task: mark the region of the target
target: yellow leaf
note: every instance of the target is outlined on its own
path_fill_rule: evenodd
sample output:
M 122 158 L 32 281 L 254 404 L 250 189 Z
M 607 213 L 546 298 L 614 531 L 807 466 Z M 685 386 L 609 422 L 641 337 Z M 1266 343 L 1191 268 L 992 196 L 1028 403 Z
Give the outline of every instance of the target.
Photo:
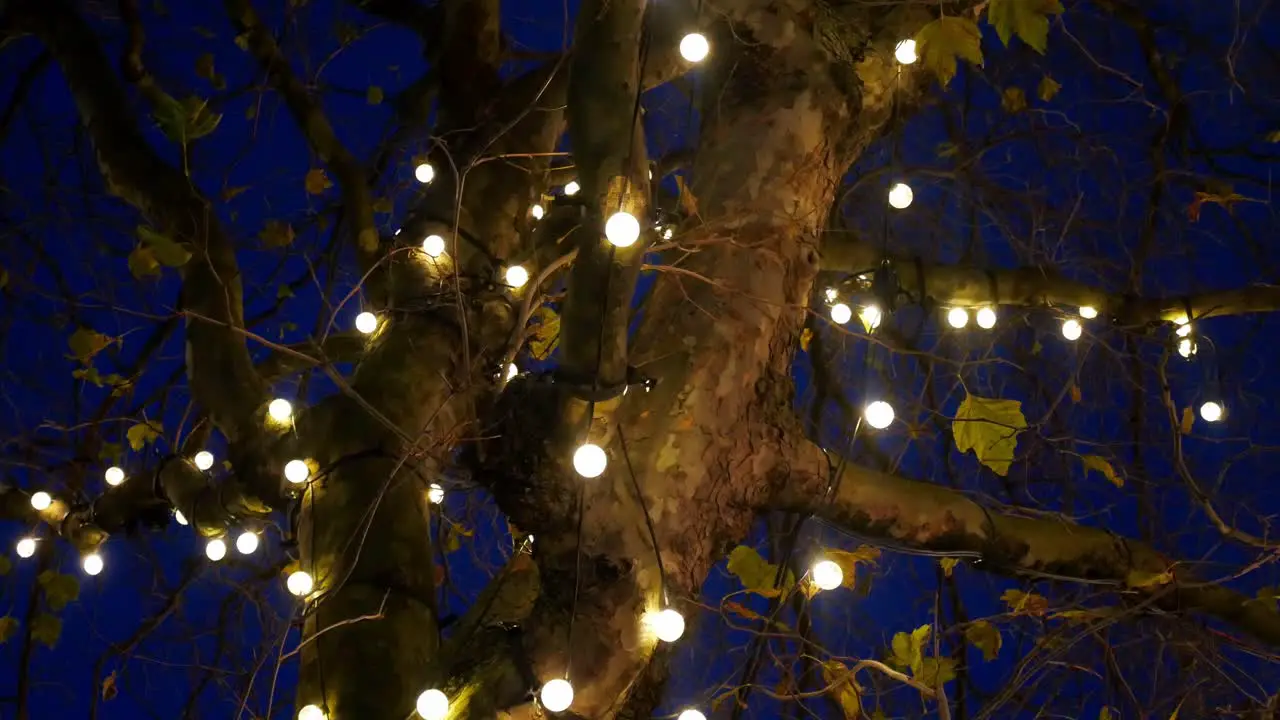
M 149 422 L 136 424 L 129 428 L 126 435 L 131 448 L 135 451 L 140 451 L 148 444 L 157 438 L 162 428 L 153 421 L 147 421 Z
M 773 590 L 778 570 L 778 566 L 765 560 L 755 549 L 744 545 L 740 545 L 731 550 L 726 569 L 738 578 L 746 589 L 759 592 Z M 794 584 L 794 575 L 788 570 L 784 577 L 784 587 L 789 587 Z
M 1100 711 L 1098 716 L 1098 720 L 1117 720 L 1110 707 L 1104 706 Z
M 221 193 L 221 199 L 228 202 L 249 189 L 249 186 L 237 186 L 225 188 Z
M 157 275 L 161 272 L 160 265 L 151 249 L 139 243 L 130 253 L 127 259 L 128 269 L 135 278 L 141 280 L 149 276 Z
M 842 585 L 850 589 L 854 587 L 858 563 L 875 564 L 880 556 L 880 551 L 873 547 L 864 545 L 853 551 L 827 550 L 822 553 L 823 557 L 836 563 L 841 568 L 843 575 Z
M 1183 409 L 1181 418 L 1180 429 L 1181 434 L 1186 435 L 1190 434 L 1194 425 L 1195 417 L 1193 409 L 1189 406 Z
M 1027 106 L 1025 92 L 1020 87 L 1007 87 L 1002 93 L 1002 107 L 1006 112 L 1013 113 L 1018 113 L 1024 111 Z
M 1080 403 L 1082 400 L 1082 392 L 1078 384 L 1073 383 L 1071 386 L 1070 391 L 1071 398 L 1074 403 Z
M 560 334 L 560 317 L 556 311 L 550 307 L 545 305 L 538 308 L 531 317 L 532 324 L 529 342 L 530 353 L 536 360 L 546 360 L 554 351 L 558 345 Z
M 260 239 L 266 247 L 271 248 L 287 247 L 294 241 L 295 235 L 291 225 L 278 220 L 270 220 L 265 225 L 263 229 L 259 234 Z
M 377 105 L 381 104 L 384 98 L 384 93 L 381 87 L 372 84 L 367 91 L 367 102 L 371 105 Z
M 1129 571 L 1126 577 L 1126 585 L 1131 588 L 1138 589 L 1151 588 L 1166 585 L 1173 581 L 1173 574 L 1170 569 L 1160 573 L 1155 573 L 1143 570 L 1134 569 Z
M 955 568 L 960 561 L 956 558 L 949 557 L 940 559 L 940 565 L 944 573 L 948 577 L 952 577 Z
M 823 680 L 826 686 L 826 692 L 835 700 L 842 710 L 846 720 L 855 720 L 861 716 L 860 690 L 848 668 L 837 660 L 828 660 L 823 665 Z
M 986 661 L 991 661 L 997 658 L 1002 645 L 1002 637 L 998 629 L 989 622 L 981 619 L 968 625 L 965 629 L 965 636 L 969 643 L 980 649 Z
M 1105 479 L 1118 488 L 1124 487 L 1124 480 L 1116 472 L 1112 466 L 1105 458 L 1095 455 L 1081 456 L 1082 463 L 1086 471 L 1095 471 L 1103 475 Z
M 376 200 L 372 203 L 372 210 L 377 213 L 387 214 L 390 213 L 394 210 L 394 205 L 390 198 L 383 197 Z
M 357 238 L 359 247 L 362 251 L 371 253 L 377 250 L 379 242 L 379 238 L 376 230 L 372 228 L 366 228 L 361 230 Z
M 1029 593 L 1015 589 L 1008 589 L 1001 596 L 1001 600 L 1005 602 L 1012 614 L 1017 615 L 1025 614 L 1035 616 L 1043 615 L 1048 610 L 1048 599 L 1035 593 Z
M 91 362 L 92 358 L 111 344 L 114 339 L 86 327 L 80 327 L 69 337 L 68 344 L 74 358 L 87 365 Z
M 1002 476 L 1007 475 L 1015 453 L 1018 433 L 1028 427 L 1019 401 L 983 398 L 968 394 L 957 410 L 952 427 L 957 450 L 963 453 L 972 450 L 980 463 Z
M 811 328 L 805 328 L 802 333 L 800 339 L 800 345 L 803 352 L 808 352 L 810 343 L 813 336 L 813 332 Z
M 304 186 L 308 194 L 317 195 L 332 187 L 331 182 L 322 168 L 311 168 L 305 176 Z
M 1061 84 L 1046 74 L 1039 83 L 1037 93 L 1039 98 L 1044 102 L 1049 102 L 1057 95 L 1061 88 Z
M 957 70 L 957 58 L 963 59 L 981 67 L 983 60 L 981 45 L 981 31 L 975 23 L 967 18 L 952 16 L 942 16 L 924 26 L 917 34 L 915 39 L 918 45 L 922 64 L 936 74 L 941 84 L 945 87 L 955 75 Z
M 1045 52 L 1049 27 L 1049 16 L 1060 14 L 1065 10 L 1059 0 L 991 0 L 987 8 L 987 21 L 994 26 L 1002 42 L 1007 46 L 1013 35 L 1020 37 L 1026 44 L 1042 54 Z
M 903 669 L 910 669 L 913 674 L 919 673 L 924 661 L 923 651 L 924 645 L 931 633 L 931 625 L 927 624 L 917 628 L 910 633 L 902 632 L 897 633 L 892 637 L 890 664 Z

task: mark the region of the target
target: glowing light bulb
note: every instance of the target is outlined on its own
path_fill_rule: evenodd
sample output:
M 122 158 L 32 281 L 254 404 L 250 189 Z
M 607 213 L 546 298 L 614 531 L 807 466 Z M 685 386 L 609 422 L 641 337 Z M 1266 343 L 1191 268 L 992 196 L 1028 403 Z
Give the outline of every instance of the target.
M 1091 306 L 1081 306 L 1079 309 L 1079 315 L 1085 319 L 1095 319 L 1098 315 L 1098 310 Z
M 960 329 L 966 326 L 969 319 L 969 315 L 966 309 L 962 308 L 953 308 L 948 312 L 947 319 L 948 323 L 952 328 Z
M 242 554 L 247 555 L 252 554 L 259 547 L 260 539 L 258 535 L 251 531 L 245 531 L 238 536 L 235 543 L 237 551 Z
M 822 560 L 814 565 L 811 571 L 811 576 L 814 583 L 820 590 L 832 590 L 840 587 L 843 581 L 843 571 L 837 563 L 829 560 Z
M 576 181 L 571 181 L 565 185 L 563 189 L 565 196 L 572 196 L 577 194 L 581 188 L 580 184 Z
M 285 478 L 289 483 L 296 484 L 304 483 L 310 477 L 310 468 L 304 460 L 300 459 L 289 460 L 284 467 L 284 474 Z
M 19 540 L 16 545 L 16 552 L 19 557 L 24 558 L 29 558 L 33 556 L 37 548 L 37 544 L 35 538 L 25 537 Z
M 425 720 L 445 720 L 449 712 L 449 701 L 447 696 L 438 689 L 429 689 L 418 696 L 415 705 L 417 713 Z
M 628 247 L 634 244 L 640 235 L 640 222 L 628 212 L 622 211 L 614 214 L 607 219 L 605 226 L 606 239 L 616 247 Z
M 832 287 L 829 287 L 824 290 L 824 294 L 825 298 L 828 303 L 834 303 L 838 296 L 838 292 L 836 288 Z
M 199 470 L 206 471 L 213 467 L 214 461 L 214 457 L 212 453 L 206 450 L 201 450 L 195 454 L 193 461 L 195 465 Z
M 881 400 L 871 402 L 867 405 L 864 411 L 864 418 L 870 426 L 876 429 L 885 429 L 891 425 L 895 417 L 894 410 L 890 404 Z
M 519 265 L 514 265 L 507 268 L 505 272 L 505 279 L 507 284 L 513 288 L 521 288 L 528 282 L 529 278 L 528 270 Z
M 674 232 L 673 227 L 669 226 L 664 229 L 662 236 L 664 240 L 671 240 Z
M 830 314 L 833 321 L 838 324 L 843 325 L 849 322 L 852 317 L 852 310 L 847 304 L 841 303 L 836 303 L 831 307 Z
M 206 557 L 210 560 L 216 562 L 221 560 L 226 556 L 227 550 L 226 542 L 219 538 L 215 538 L 208 541 L 205 548 Z
M 429 487 L 428 494 L 428 500 L 434 504 L 439 504 L 443 502 L 445 496 L 445 492 L 442 486 L 436 483 L 432 483 Z
M 181 525 L 185 526 L 189 524 L 187 519 L 183 513 L 180 510 L 176 509 L 174 511 L 174 517 L 177 523 Z
M 607 456 L 603 448 L 593 443 L 588 442 L 577 448 L 572 458 L 574 469 L 585 478 L 596 478 L 604 472 L 607 466 Z
M 1176 331 L 1176 335 L 1180 337 L 1187 337 L 1191 334 L 1192 330 L 1192 324 L 1185 324 L 1177 327 Z
M 684 617 L 676 609 L 667 608 L 658 612 L 646 614 L 645 623 L 658 639 L 669 643 L 677 641 L 683 634 L 685 627 Z
M 1198 348 L 1195 342 L 1189 338 L 1184 338 L 1179 341 L 1177 348 L 1178 354 L 1184 358 L 1189 358 L 1197 352 Z
M 888 201 L 891 207 L 898 209 L 904 209 L 911 205 L 914 195 L 912 190 L 906 183 L 897 183 L 891 187 L 888 196 Z
M 678 716 L 677 720 L 707 720 L 705 715 L 701 712 L 695 709 L 687 709 Z
M 1179 326 L 1188 324 L 1189 320 L 1188 316 L 1184 313 L 1174 318 L 1173 322 Z
M 288 576 L 286 580 L 286 587 L 291 594 L 300 597 L 305 596 L 311 593 L 314 587 L 314 582 L 312 576 L 308 573 L 304 571 L 295 571 Z
M 373 313 L 368 311 L 364 311 L 357 315 L 355 319 L 355 326 L 358 331 L 364 334 L 371 334 L 376 330 L 379 324 L 377 316 Z
M 439 235 L 433 234 L 426 237 L 422 244 L 422 249 L 425 254 L 432 258 L 436 258 L 445 252 L 446 246 L 444 238 Z
M 415 173 L 415 178 L 421 183 L 426 184 L 432 182 L 435 176 L 435 172 L 433 166 L 425 162 L 416 166 L 414 173 Z
M 882 310 L 876 305 L 867 305 L 860 312 L 860 318 L 866 327 L 873 330 L 879 327 L 883 318 Z
M 124 471 L 119 467 L 113 466 L 106 469 L 104 474 L 105 482 L 111 486 L 118 486 L 124 482 L 126 478 Z
M 544 208 L 540 204 L 536 204 L 531 207 L 530 212 L 531 216 L 536 220 L 539 220 L 543 218 L 545 214 Z
M 912 64 L 918 59 L 916 42 L 912 39 L 906 39 L 897 43 L 894 52 L 895 59 L 900 63 L 904 65 L 908 65 Z
M 1078 340 L 1082 334 L 1082 324 L 1077 320 L 1073 319 L 1069 319 L 1063 322 L 1061 331 L 1064 338 L 1070 341 Z
M 709 43 L 706 37 L 700 33 L 694 32 L 685 35 L 680 44 L 679 48 L 681 56 L 687 61 L 696 63 L 701 61 L 706 58 L 709 53 L 710 48 Z
M 268 410 L 268 415 L 274 420 L 282 423 L 287 422 L 292 418 L 293 410 L 291 403 L 287 400 L 282 398 L 276 398 L 269 403 Z
M 93 552 L 82 556 L 82 569 L 88 575 L 95 576 L 101 573 L 104 567 L 104 560 L 98 552 Z
M 313 704 L 308 704 L 300 709 L 297 716 L 297 720 L 328 720 L 328 717 L 324 710 Z
M 48 509 L 52 504 L 52 496 L 48 493 L 43 491 L 39 491 L 32 494 L 30 498 L 30 503 L 33 508 L 38 511 L 42 511 Z
M 519 374 L 519 369 L 517 365 L 512 363 L 507 366 L 505 378 L 508 382 Z
M 976 314 L 976 321 L 979 326 L 984 329 L 990 329 L 994 327 L 997 320 L 997 316 L 995 310 L 989 307 L 983 307 L 978 310 Z
M 571 684 L 565 679 L 558 678 L 548 681 L 542 688 L 539 695 L 541 703 L 545 709 L 551 712 L 560 712 L 566 710 L 572 703 L 574 694 Z
M 1214 401 L 1207 401 L 1200 406 L 1200 416 L 1207 422 L 1216 422 L 1221 420 L 1224 411 L 1222 405 Z

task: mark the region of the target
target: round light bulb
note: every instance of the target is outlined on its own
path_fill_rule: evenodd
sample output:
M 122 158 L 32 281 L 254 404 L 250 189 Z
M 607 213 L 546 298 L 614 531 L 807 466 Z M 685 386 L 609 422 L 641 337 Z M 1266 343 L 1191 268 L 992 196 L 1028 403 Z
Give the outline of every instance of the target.
M 428 494 L 428 500 L 434 504 L 439 504 L 443 502 L 445 496 L 445 492 L 442 486 L 436 483 L 432 483 L 429 487 Z
M 895 183 L 888 192 L 888 201 L 891 206 L 896 209 L 904 209 L 911 205 L 914 195 L 912 190 L 906 183 Z
M 181 525 L 185 526 L 189 524 L 187 519 L 183 513 L 180 510 L 176 509 L 174 511 L 174 517 L 177 523 Z
M 683 634 L 685 627 L 685 619 L 676 609 L 668 608 L 655 613 L 649 613 L 646 618 L 646 623 L 658 639 L 669 643 L 677 641 Z
M 438 689 L 429 689 L 418 696 L 415 705 L 416 710 L 423 720 L 445 720 L 449 712 L 449 701 L 447 696 Z
M 822 590 L 832 590 L 840 587 L 843 581 L 843 571 L 837 563 L 829 560 L 822 560 L 814 565 L 811 571 L 812 580 L 817 587 Z
M 864 411 L 864 418 L 870 426 L 876 429 L 885 429 L 891 425 L 895 417 L 894 410 L 890 404 L 881 400 L 871 402 L 867 405 Z
M 967 324 L 969 317 L 968 311 L 963 308 L 953 308 L 948 312 L 947 321 L 950 326 L 957 329 L 964 328 Z
M 216 562 L 221 560 L 226 556 L 227 550 L 226 543 L 220 538 L 215 538 L 208 541 L 205 548 L 206 557 L 210 560 Z
M 308 573 L 304 571 L 295 571 L 288 576 L 286 580 L 286 586 L 289 592 L 293 595 L 301 597 L 310 594 L 314 587 L 314 582 L 312 576 Z
M 616 247 L 628 247 L 634 244 L 640 235 L 640 222 L 628 212 L 622 211 L 614 214 L 607 219 L 605 226 L 606 239 Z
M 426 237 L 422 244 L 422 249 L 425 254 L 432 258 L 436 258 L 445 252 L 446 246 L 445 239 L 439 235 L 433 234 Z
M 1095 319 L 1098 315 L 1098 310 L 1091 306 L 1081 306 L 1079 309 L 1079 315 L 1085 319 Z
M 687 709 L 678 716 L 677 720 L 706 720 L 706 716 L 701 712 L 695 709 Z
M 284 467 L 284 474 L 285 478 L 289 483 L 296 484 L 300 484 L 306 481 L 310 475 L 310 468 L 304 460 L 300 459 L 289 460 Z
M 1177 325 L 1185 325 L 1190 322 L 1188 316 L 1184 313 L 1174 318 L 1173 322 Z
M 197 452 L 193 459 L 194 464 L 199 470 L 206 471 L 213 467 L 214 461 L 214 457 L 212 453 L 206 450 L 202 450 Z
M 379 323 L 377 317 L 373 312 L 365 311 L 357 315 L 355 319 L 355 326 L 358 331 L 364 334 L 372 334 L 377 328 Z
M 852 317 L 852 310 L 847 304 L 841 303 L 836 303 L 831 307 L 830 314 L 833 321 L 838 324 L 843 325 L 849 322 Z
M 1182 338 L 1178 344 L 1177 350 L 1180 356 L 1184 358 L 1189 358 L 1197 352 L 1197 346 L 1191 338 Z
M 1070 341 L 1078 340 L 1082 334 L 1082 325 L 1078 320 L 1072 319 L 1068 319 L 1063 322 L 1061 331 L 1064 338 Z
M 540 701 L 544 708 L 551 712 L 560 712 L 566 710 L 572 703 L 574 694 L 571 684 L 565 679 L 558 678 L 549 681 L 543 686 L 540 692 Z
M 664 240 L 671 240 L 673 236 L 674 231 L 672 226 L 669 226 L 664 229 L 662 236 Z
M 95 576 L 101 573 L 104 567 L 104 560 L 98 552 L 93 552 L 82 556 L 82 568 L 85 573 L 91 576 Z
M 539 204 L 534 204 L 530 209 L 530 214 L 535 220 L 539 220 L 543 218 L 545 214 L 544 208 Z
M 1223 409 L 1222 405 L 1214 401 L 1207 401 L 1200 406 L 1200 416 L 1207 422 L 1217 422 L 1223 417 Z
M 433 166 L 425 162 L 416 166 L 414 173 L 417 180 L 421 183 L 426 184 L 431 182 L 434 178 L 435 174 Z
M 505 379 L 509 381 L 514 378 L 519 374 L 519 369 L 517 365 L 512 363 L 507 366 L 505 375 Z
M 274 420 L 281 423 L 287 422 L 291 419 L 293 411 L 292 405 L 288 400 L 281 398 L 276 398 L 269 403 L 268 410 L 269 416 Z
M 580 184 L 576 181 L 570 181 L 564 186 L 563 191 L 565 196 L 572 196 L 578 193 L 581 188 Z
M 700 33 L 695 32 L 685 35 L 680 44 L 679 48 L 681 56 L 687 61 L 696 63 L 705 59 L 709 53 L 710 48 L 709 43 L 706 37 Z
M 247 555 L 252 554 L 259 547 L 260 539 L 258 535 L 251 531 L 245 531 L 238 536 L 235 543 L 237 551 L 242 554 Z
M 19 540 L 16 545 L 16 552 L 19 557 L 24 558 L 29 558 L 33 556 L 37 548 L 37 544 L 35 538 L 25 537 Z
M 521 288 L 528 282 L 529 278 L 528 270 L 519 265 L 515 265 L 506 269 L 505 274 L 506 283 L 513 288 Z
M 876 305 L 867 305 L 860 312 L 860 318 L 866 327 L 873 330 L 879 327 L 883 318 L 882 310 Z
M 977 324 L 984 329 L 990 329 L 994 327 L 997 320 L 997 316 L 995 310 L 989 307 L 983 307 L 978 310 L 975 317 Z
M 49 508 L 52 504 L 52 496 L 47 492 L 43 491 L 39 491 L 32 494 L 30 498 L 30 503 L 33 508 L 38 511 L 43 511 Z
M 836 288 L 832 287 L 829 287 L 824 290 L 824 294 L 825 298 L 828 303 L 834 303 L 838 296 L 838 292 Z
M 1177 327 L 1176 331 L 1176 335 L 1180 337 L 1187 337 L 1191 334 L 1192 328 L 1192 324 L 1185 324 Z
M 573 456 L 573 466 L 580 475 L 586 478 L 596 478 L 604 472 L 607 466 L 607 456 L 603 448 L 593 443 L 588 442 L 578 447 Z
M 900 63 L 906 65 L 912 64 L 918 59 L 917 50 L 917 45 L 915 39 L 906 39 L 897 43 L 894 52 L 895 59 Z
M 323 709 L 313 704 L 308 704 L 300 709 L 297 716 L 297 720 L 328 720 L 327 715 Z
M 106 469 L 104 474 L 105 482 L 111 486 L 118 486 L 124 482 L 126 478 L 123 469 L 117 466 L 113 466 Z

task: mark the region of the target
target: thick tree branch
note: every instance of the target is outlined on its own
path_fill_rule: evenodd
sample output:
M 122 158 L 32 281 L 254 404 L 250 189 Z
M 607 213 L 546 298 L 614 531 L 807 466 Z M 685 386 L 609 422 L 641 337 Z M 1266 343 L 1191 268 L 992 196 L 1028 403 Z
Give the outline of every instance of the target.
M 290 352 L 275 351 L 268 355 L 257 364 L 257 371 L 266 381 L 270 382 L 290 374 L 332 363 L 350 363 L 360 358 L 368 346 L 367 338 L 355 332 L 331 334 L 320 343 L 309 341 L 289 346 Z
M 359 162 L 340 141 L 321 107 L 298 77 L 293 73 L 286 58 L 268 28 L 264 26 L 249 0 L 224 0 L 224 6 L 238 32 L 247 34 L 249 50 L 267 73 L 272 85 L 280 94 L 310 146 L 333 171 L 341 188 L 346 219 L 352 224 L 352 236 L 367 268 L 378 251 L 378 235 L 374 220 L 370 190 Z
M 926 296 L 939 303 L 971 306 L 986 304 L 1027 306 L 1042 305 L 1090 306 L 1124 324 L 1169 321 L 1186 316 L 1190 307 L 1192 319 L 1220 316 L 1280 311 L 1280 285 L 1258 284 L 1236 289 L 1208 292 L 1179 297 L 1149 298 L 1132 298 L 1060 276 L 1051 269 L 1026 267 L 1001 269 L 917 262 L 911 258 L 893 258 L 901 288 L 916 298 Z M 867 243 L 828 241 L 823 246 L 823 271 L 864 272 L 874 269 L 882 259 L 881 251 Z
M 1178 569 L 1176 562 L 1143 543 L 1132 541 L 1103 530 L 1077 525 L 1069 521 L 1022 517 L 989 510 L 961 493 L 932 484 L 911 480 L 849 464 L 839 479 L 839 491 L 829 500 L 802 483 L 785 485 L 767 509 L 816 514 L 862 536 L 888 539 L 914 548 L 944 551 L 973 551 L 982 554 L 979 568 L 1008 574 L 1043 573 L 1113 583 L 1123 589 L 1137 573 L 1146 578 L 1172 571 L 1174 580 L 1142 592 L 1167 593 L 1161 604 L 1202 612 L 1236 626 L 1265 643 L 1280 646 L 1280 614 L 1274 607 L 1215 583 L 1203 583 Z

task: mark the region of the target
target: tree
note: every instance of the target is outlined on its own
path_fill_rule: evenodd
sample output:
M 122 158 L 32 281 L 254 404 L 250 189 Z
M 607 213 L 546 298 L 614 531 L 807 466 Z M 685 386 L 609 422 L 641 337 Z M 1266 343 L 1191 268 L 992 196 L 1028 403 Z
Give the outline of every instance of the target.
M 738 716 L 751 706 L 843 715 L 1005 716 L 1026 704 L 1072 713 L 1207 716 L 1269 709 L 1270 647 L 1280 644 L 1267 490 L 1246 477 L 1265 468 L 1275 430 L 1256 399 L 1275 392 L 1230 344 L 1269 327 L 1279 303 L 1264 204 L 1276 125 L 1269 10 L 1146 9 L 1116 0 L 909 3 L 581 0 L 568 51 L 541 51 L 566 10 L 550 2 L 503 8 L 496 0 L 222 3 L 221 13 L 56 0 L 0 2 L 14 73 L 0 132 L 7 156 L 20 158 L 18 118 L 52 125 L 47 175 L 6 161 L 5 293 L 10 355 L 29 342 L 41 366 L 10 369 L 5 515 L 40 539 L 26 610 L 1 627 L 22 653 L 14 706 L 30 717 L 32 643 L 57 644 L 58 613 L 79 587 L 58 569 L 66 557 L 117 558 L 170 537 L 176 512 L 217 558 L 234 531 L 267 536 L 266 555 L 227 570 L 298 634 L 257 619 L 254 632 L 219 619 L 220 638 L 267 649 L 247 660 L 219 647 L 213 656 L 240 680 L 222 691 L 259 716 L 279 716 L 276 675 L 297 661 L 296 707 L 315 705 L 332 718 L 405 718 L 428 687 L 444 692 L 454 718 L 538 717 L 537 687 L 566 676 L 575 690 L 566 718 L 650 718 L 662 702 L 674 659 L 651 618 L 673 608 L 701 630 L 722 623 L 751 637 L 720 686 L 697 689 L 703 712 Z M 869 593 L 896 567 L 922 573 L 909 609 L 873 628 L 822 629 L 821 607 L 839 594 Z M 111 658 L 126 657 L 164 624 L 209 565 L 195 560 Z M 1190 274 L 1208 241 L 1248 261 Z M 95 709 L 129 680 L 128 663 L 106 676 L 99 661 Z M 916 189 L 910 213 L 884 207 L 888 179 Z M 712 53 L 699 65 L 680 55 L 691 29 L 705 31 Z M 1204 400 L 1225 405 L 1231 436 L 1212 425 Z M 981 329 L 948 327 L 982 308 Z M 190 688 L 190 712 L 212 675 Z

